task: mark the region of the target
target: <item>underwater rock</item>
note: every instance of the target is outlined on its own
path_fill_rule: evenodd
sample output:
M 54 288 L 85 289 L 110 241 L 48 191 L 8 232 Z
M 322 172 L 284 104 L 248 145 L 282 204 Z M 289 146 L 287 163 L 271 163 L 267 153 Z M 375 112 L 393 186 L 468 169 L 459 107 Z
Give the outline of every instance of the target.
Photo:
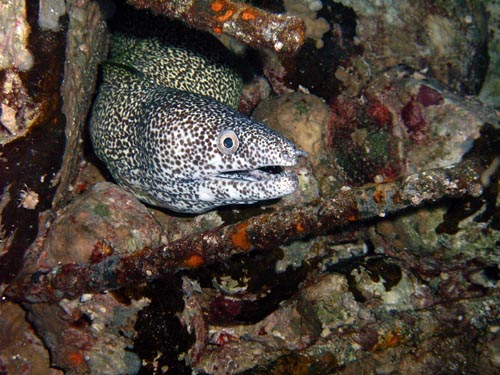
M 38 23 L 42 29 L 47 30 L 58 31 L 61 26 L 59 22 L 60 18 L 66 14 L 66 6 L 64 0 L 41 0 L 39 6 Z
M 80 373 L 105 374 L 136 374 L 140 367 L 140 362 L 137 356 L 127 350 L 133 345 L 134 325 L 138 311 L 149 303 L 149 299 L 142 297 L 131 297 L 129 301 L 124 302 L 109 293 L 99 294 L 84 294 L 78 299 L 65 299 L 56 304 L 25 304 L 29 319 L 51 353 L 51 363 L 59 368 Z M 162 230 L 158 223 L 145 207 L 129 193 L 110 183 L 104 182 L 96 184 L 85 193 L 78 197 L 62 211 L 50 226 L 43 242 L 43 247 L 36 263 L 31 265 L 43 268 L 55 266 L 62 263 L 95 263 L 103 260 L 113 254 L 129 254 L 149 246 L 157 245 L 161 242 Z
M 454 91 L 470 95 L 480 92 L 488 67 L 488 35 L 486 9 L 480 2 L 471 7 L 458 1 L 450 0 L 430 6 L 423 0 L 417 1 L 390 2 L 347 0 L 335 2 L 328 0 L 321 1 L 291 0 L 284 3 L 288 12 L 302 18 L 308 27 L 304 45 L 294 59 L 282 59 L 282 68 L 288 72 L 280 75 L 285 86 L 296 89 L 301 86 L 328 101 L 342 92 L 346 95 L 357 96 L 370 78 L 396 66 L 405 66 L 434 78 Z M 279 64 L 273 63 L 270 71 L 279 72 Z M 272 75 L 267 74 L 274 89 Z M 490 46 L 490 50 L 495 57 L 495 48 Z M 490 92 L 495 88 L 490 84 Z
M 35 304 L 26 306 L 31 321 L 51 352 L 54 364 L 66 370 L 88 372 L 94 374 L 136 374 L 140 366 L 138 357 L 126 349 L 131 347 L 137 313 L 150 302 L 147 298 L 132 298 L 125 304 L 111 294 L 86 294 L 77 299 L 69 300 L 65 299 L 57 304 Z M 40 259 L 41 267 L 49 267 L 64 263 L 96 263 L 113 254 L 129 254 L 149 246 L 158 245 L 161 241 L 162 230 L 159 224 L 143 205 L 132 195 L 112 183 L 103 182 L 96 184 L 66 207 L 52 224 L 46 237 Z
M 284 0 L 283 5 L 285 8 L 287 13 L 301 18 L 305 24 L 305 38 L 314 40 L 317 48 L 321 48 L 323 45 L 322 37 L 330 28 L 328 21 L 322 17 L 318 17 L 317 13 L 323 6 L 322 1 L 298 0 Z
M 341 184 L 358 186 L 364 183 L 391 181 L 402 173 L 404 169 L 404 164 L 400 150 L 401 139 L 396 136 L 395 131 L 397 127 L 390 107 L 373 97 L 365 97 L 352 99 L 339 97 L 330 104 L 330 117 L 327 128 L 326 135 L 327 153 L 333 164 L 337 166 L 338 172 L 336 178 Z M 334 173 L 335 169 L 330 173 Z
M 419 74 L 413 74 L 403 69 L 396 68 L 373 77 L 366 87 L 363 96 L 356 98 L 340 96 L 330 104 L 330 120 L 327 133 L 327 152 L 341 170 L 345 183 L 358 185 L 363 183 L 391 181 L 399 175 L 410 174 L 425 169 L 446 167 L 460 162 L 465 155 L 471 150 L 485 124 L 496 124 L 499 120 L 499 116 L 493 109 L 485 106 L 473 98 L 464 98 L 457 95 Z
M 265 373 L 288 374 L 286 367 L 294 363 L 294 358 L 286 358 L 289 353 L 307 358 L 313 363 L 328 355 L 330 365 L 354 375 L 366 367 L 377 373 L 399 370 L 409 374 L 421 373 L 426 368 L 435 368 L 440 363 L 449 367 L 457 357 L 462 357 L 492 371 L 498 371 L 498 365 L 485 358 L 498 340 L 498 329 L 495 325 L 495 317 L 499 309 L 498 297 L 491 297 L 484 300 L 460 300 L 443 305 L 434 303 L 426 284 L 413 275 L 413 271 L 400 267 L 383 257 L 368 258 L 344 262 L 345 267 L 330 268 L 328 272 L 309 276 L 297 293 L 264 319 L 254 325 L 209 326 L 211 338 L 205 350 L 193 368 L 196 373 L 227 374 L 260 374 Z M 480 351 L 482 359 L 475 362 L 478 355 L 466 349 L 483 335 L 487 335 L 486 341 L 476 347 Z M 466 336 L 456 332 L 457 323 L 463 329 L 471 329 L 473 334 Z M 453 348 L 439 361 L 439 354 L 445 344 Z M 410 354 L 420 351 L 429 361 L 421 361 Z M 364 298 L 354 289 L 357 282 L 363 289 Z M 329 374 L 331 369 L 318 372 L 303 372 L 307 374 Z M 394 272 L 400 276 L 391 279 Z M 464 361 L 463 368 L 468 368 Z
M 341 4 L 353 10 L 356 15 L 356 44 L 364 52 L 347 67 L 338 67 L 337 74 L 347 88 L 359 86 L 358 80 L 362 81 L 387 69 L 399 65 L 404 65 L 421 72 L 462 94 L 478 94 L 488 67 L 487 50 L 487 31 L 485 25 L 486 16 L 484 7 L 480 2 L 471 7 L 459 1 L 449 0 L 430 6 L 425 0 L 382 3 L 378 1 L 341 0 Z M 348 74 L 343 79 L 342 70 Z
M 297 308 L 297 301 L 293 299 L 283 303 L 280 307 L 256 324 L 250 324 L 225 326 L 212 324 L 208 326 L 209 334 L 209 343 L 193 367 L 196 373 L 204 372 L 214 374 L 240 373 L 255 366 L 267 364 L 288 353 L 295 350 L 300 350 L 310 345 L 320 333 L 321 329 L 312 321 L 307 316 L 303 316 Z
M 459 162 L 471 149 L 475 140 L 479 138 L 481 130 L 486 123 L 494 124 L 499 121 L 499 116 L 493 109 L 485 106 L 474 98 L 463 98 L 418 74 L 411 75 L 396 69 L 380 75 L 371 81 L 366 95 L 373 96 L 389 109 L 395 124 L 394 134 L 399 138 L 401 153 L 406 166 L 405 172 L 410 173 L 427 168 L 435 168 L 448 166 Z
M 1 343 L 0 372 L 14 363 L 25 365 L 24 357 L 43 370 L 51 364 L 70 373 L 129 374 L 166 371 L 161 358 L 173 355 L 185 373 L 322 374 L 472 372 L 499 373 L 500 313 L 499 289 L 498 131 L 498 114 L 474 100 L 450 92 L 475 93 L 484 73 L 484 35 L 481 26 L 482 8 L 449 1 L 431 6 L 421 0 L 416 3 L 295 0 L 306 6 L 316 29 L 295 67 L 316 79 L 311 85 L 322 83 L 320 98 L 303 92 L 274 97 L 260 106 L 255 115 L 293 138 L 310 156 L 299 165 L 300 191 L 272 206 L 223 209 L 195 217 L 173 217 L 159 210 L 152 214 L 125 191 L 104 182 L 79 195 L 95 182 L 93 178 L 73 180 L 81 155 L 81 126 L 86 109 L 78 99 L 82 83 L 87 96 L 93 87 L 91 75 L 81 80 L 88 59 L 95 64 L 103 46 L 83 36 L 94 29 L 79 24 L 68 37 L 76 37 L 67 62 L 78 61 L 65 80 L 65 115 L 78 126 L 68 128 L 66 175 L 61 186 L 68 191 L 52 209 L 41 216 L 39 237 L 27 254 L 27 281 L 23 307 L 51 356 L 29 357 L 25 352 L 42 344 L 30 338 L 21 350 L 6 337 Z M 0 206 L 12 205 L 33 223 L 40 211 L 51 207 L 52 194 L 17 179 L 16 191 L 5 187 Z M 87 293 L 75 299 L 61 299 L 67 289 L 58 289 L 58 281 L 74 291 L 81 275 L 86 275 L 91 286 L 105 276 L 125 279 L 132 273 L 142 282 L 130 291 Z M 483 186 L 463 184 L 460 178 L 435 177 L 427 168 L 450 166 L 474 156 L 484 162 Z M 475 197 L 432 204 L 415 211 L 407 201 L 405 214 L 401 214 L 401 199 L 415 198 L 414 206 L 432 197 L 434 184 L 469 193 Z M 165 269 L 192 278 L 192 289 L 158 281 L 154 309 L 150 280 L 164 277 Z M 184 292 L 183 322 L 195 343 L 186 354 L 183 327 L 167 325 L 164 318 L 175 320 L 175 311 L 161 305 L 180 304 Z M 400 185 L 412 190 L 390 196 L 389 182 L 401 175 L 423 171 L 416 181 Z M 3 101 L 1 122 L 15 130 L 21 107 Z M 0 305 L 0 323 L 25 322 L 19 305 L 12 309 Z M 265 81 L 257 83 L 244 106 L 249 113 L 258 97 L 269 95 Z M 322 206 L 323 193 L 355 191 L 358 205 L 350 205 L 340 193 Z M 276 63 L 274 88 L 287 93 L 289 82 Z M 124 260 L 122 272 L 97 266 L 111 254 L 118 255 L 112 261 Z M 308 70 L 307 50 L 317 50 L 321 69 Z M 44 287 L 55 295 L 51 304 L 33 303 Z M 169 243 L 163 257 L 152 250 L 135 256 L 137 250 Z M 251 271 L 229 274 L 230 262 L 250 265 Z M 5 74 L 18 92 L 28 92 L 25 80 L 20 86 L 10 71 Z M 73 261 L 96 269 L 101 273 L 75 272 Z M 18 200 L 29 190 L 38 195 L 38 204 Z M 47 18 L 49 28 L 65 27 L 64 19 Z M 49 184 L 53 176 L 34 173 L 29 178 Z M 257 214 L 255 220 L 233 225 L 228 231 L 215 227 L 244 220 Z M 207 285 L 196 286 L 210 266 L 212 274 Z M 42 282 L 58 272 L 64 274 L 52 284 Z M 81 15 L 78 6 L 67 14 L 77 20 Z M 286 275 L 295 277 L 293 287 L 284 281 Z M 13 353 L 8 362 L 3 356 L 3 348 Z M 411 194 L 415 185 L 431 187 Z M 224 2 L 215 1 L 218 16 Z M 338 61 L 332 57 L 334 51 L 343 52 Z M 394 216 L 382 219 L 389 207 Z M 326 220 L 314 220 L 330 210 Z M 402 63 L 410 68 L 389 69 Z M 63 207 L 75 192 L 75 201 Z M 336 229 L 326 237 L 325 228 Z M 352 186 L 370 183 L 358 190 Z M 10 239 L 1 243 L 10 249 Z M 250 263 L 242 253 L 255 258 Z
M 44 250 L 46 254 L 46 265 L 50 267 L 63 263 L 78 263 L 97 262 L 116 252 L 122 254 L 129 254 L 149 246 L 158 246 L 161 242 L 162 229 L 157 221 L 141 203 L 130 193 L 111 183 L 103 182 L 96 184 L 87 192 L 66 207 L 52 225 L 44 244 Z
M 137 317 L 137 313 L 150 303 L 149 299 L 145 297 L 138 299 L 133 298 L 125 303 L 111 294 L 87 296 L 77 301 L 65 301 L 60 303 L 65 311 L 78 312 L 84 317 L 88 317 L 91 321 L 88 329 L 91 336 L 94 340 L 91 347 L 85 352 L 85 359 L 91 374 L 104 374 L 108 375 L 137 374 L 140 368 L 140 361 L 137 355 L 129 350 L 133 345 L 133 339 L 136 333 L 134 327 Z
M 104 23 L 98 3 L 73 1 L 66 4 L 58 0 L 41 1 L 11 1 L 3 7 L 0 25 L 3 31 L 1 45 L 7 47 L 0 60 L 8 66 L 0 66 L 0 101 L 1 105 L 0 128 L 0 179 L 1 205 L 0 278 L 2 282 L 11 280 L 21 268 L 24 253 L 37 235 L 39 214 L 56 206 L 55 201 L 60 201 L 63 194 L 68 199 L 72 177 L 82 156 L 81 135 L 97 74 L 97 64 L 103 53 L 103 33 Z M 68 11 L 68 17 L 59 17 Z
M 84 294 L 79 299 L 69 300 L 63 300 L 56 304 L 37 304 L 27 305 L 28 317 L 51 354 L 51 364 L 70 373 L 87 374 L 119 375 L 124 374 L 131 375 L 137 373 L 140 367 L 140 361 L 137 355 L 128 350 L 132 347 L 135 333 L 134 326 L 139 311 L 150 303 L 147 297 L 137 298 L 132 297 L 125 301 L 112 294 Z
M 438 168 L 451 166 L 470 156 L 478 155 L 495 169 L 498 162 L 498 148 L 500 144 L 499 130 L 493 124 L 500 124 L 500 117 L 496 111 L 473 98 L 463 98 L 418 75 L 410 75 L 400 71 L 389 71 L 374 79 L 370 85 L 367 95 L 374 97 L 389 109 L 394 122 L 393 136 L 397 141 L 398 154 L 402 159 L 403 172 L 408 173 L 431 168 Z M 494 212 L 498 194 L 497 181 L 490 185 L 489 176 L 484 184 L 487 193 L 483 197 L 417 211 L 402 215 L 392 220 L 378 223 L 372 240 L 376 246 L 398 252 L 407 252 L 439 258 L 464 257 L 469 260 L 478 257 L 488 263 L 499 261 L 492 250 L 498 248 L 497 241 L 499 226 Z
M 486 1 L 484 5 L 488 14 L 488 22 L 487 26 L 488 30 L 488 48 L 489 64 L 484 83 L 479 94 L 480 100 L 485 103 L 498 109 L 500 104 L 500 68 L 499 70 L 500 62 L 500 8 L 497 3 Z
M 25 318 L 26 313 L 19 305 L 3 300 L 0 304 L 0 337 L 0 373 L 6 374 L 33 375 L 59 375 L 63 372 L 50 367 L 49 354 L 42 342 Z
M 32 68 L 34 61 L 33 56 L 28 47 L 28 39 L 30 32 L 30 26 L 27 19 L 27 12 L 24 0 L 15 0 L 3 4 L 2 9 L 2 16 L 0 20 L 3 30 L 0 39 L 0 44 L 3 50 L 0 59 L 0 70 L 12 68 L 22 71 L 27 71 Z
M 290 94 L 286 94 L 276 97 L 272 97 L 260 103 L 253 113 L 253 118 L 264 123 L 281 134 L 292 140 L 302 150 L 308 153 L 308 159 L 315 167 L 319 164 L 324 153 L 324 127 L 328 119 L 329 112 L 328 107 L 321 99 L 313 95 L 309 95 L 298 92 Z

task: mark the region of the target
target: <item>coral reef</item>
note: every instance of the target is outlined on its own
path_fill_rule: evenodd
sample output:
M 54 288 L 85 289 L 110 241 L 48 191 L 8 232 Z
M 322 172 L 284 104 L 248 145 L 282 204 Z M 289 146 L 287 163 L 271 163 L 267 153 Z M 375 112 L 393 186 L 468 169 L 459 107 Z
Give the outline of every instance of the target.
M 348 68 L 339 67 L 338 76 L 343 69 L 351 77 L 352 83 L 344 81 L 345 86 L 359 85 L 359 80 L 364 80 L 390 67 L 405 65 L 436 79 L 456 91 L 468 94 L 478 94 L 488 65 L 487 50 L 487 31 L 485 25 L 486 16 L 483 3 L 476 3 L 470 6 L 452 0 L 431 5 L 424 1 L 381 2 L 373 1 L 342 0 L 341 4 L 354 10 L 357 22 L 355 38 L 363 49 L 363 54 L 355 58 L 360 61 L 353 61 Z
M 316 48 L 322 48 L 324 44 L 322 40 L 323 35 L 330 29 L 330 25 L 325 18 L 317 16 L 317 12 L 323 7 L 322 1 L 312 0 L 314 1 L 307 0 L 301 1 L 289 0 L 285 0 L 283 4 L 288 14 L 294 15 L 302 19 L 305 24 L 305 37 L 314 40 Z
M 58 218 L 53 222 L 44 244 L 43 264 L 37 267 L 53 267 L 62 262 L 82 264 L 99 262 L 118 251 L 123 255 L 133 253 L 147 246 L 158 246 L 161 242 L 162 230 L 157 221 L 137 199 L 114 184 L 103 182 L 95 185 L 68 205 L 59 214 Z
M 62 162 L 64 139 L 64 117 L 61 112 L 62 100 L 60 90 L 64 69 L 65 47 L 65 31 L 63 27 L 57 32 L 42 29 L 37 22 L 37 6 L 34 2 L 14 1 L 3 6 L 2 17 L 6 33 L 2 33 L 3 43 L 6 49 L 14 48 L 21 54 L 28 51 L 34 64 L 24 71 L 12 60 L 0 73 L 0 101 L 2 105 L 1 121 L 8 126 L 0 126 L 0 189 L 2 193 L 1 232 L 5 242 L 0 242 L 0 281 L 6 282 L 14 277 L 21 267 L 23 256 L 28 246 L 36 237 L 38 229 L 38 214 L 51 207 L 51 201 L 55 191 L 52 181 Z M 38 203 L 24 201 L 27 191 L 32 198 L 38 196 Z M 25 34 L 23 38 L 19 39 L 18 31 Z M 10 52 L 6 50 L 4 56 L 8 57 Z
M 324 125 L 328 118 L 329 112 L 327 105 L 319 98 L 312 95 L 308 95 L 297 92 L 295 93 L 282 95 L 278 97 L 272 97 L 265 101 L 262 101 L 252 114 L 254 118 L 260 121 L 265 121 L 268 126 L 284 135 L 292 140 L 303 150 L 308 153 L 308 159 L 316 168 L 320 162 L 323 152 L 325 148 L 324 141 L 325 136 L 324 131 Z M 279 108 L 278 112 L 275 107 Z
M 85 292 L 99 292 L 157 278 L 162 274 L 197 267 L 226 259 L 235 254 L 248 252 L 252 250 L 264 250 L 308 236 L 321 234 L 343 225 L 346 219 L 351 222 L 379 216 L 383 217 L 390 213 L 412 206 L 418 206 L 424 202 L 468 195 L 478 197 L 483 192 L 480 182 L 481 172 L 480 166 L 474 162 L 465 162 L 452 168 L 428 170 L 418 174 L 400 178 L 391 183 L 365 186 L 357 189 L 344 189 L 331 197 L 319 201 L 316 205 L 308 204 L 257 216 L 233 225 L 222 226 L 211 230 L 183 238 L 166 246 L 153 247 L 147 246 L 141 249 L 137 249 L 131 255 L 111 254 L 100 262 L 80 265 L 69 263 L 45 272 L 36 272 L 35 279 L 32 274 L 22 275 L 12 282 L 6 292 L 11 298 L 25 299 L 35 302 L 56 301 L 64 297 L 75 297 Z M 94 210 L 100 216 L 107 216 L 108 210 L 98 204 Z M 43 252 L 40 259 L 45 259 Z
M 0 330 L 2 333 L 0 340 L 0 372 L 8 374 L 25 374 L 58 375 L 63 373 L 50 367 L 49 354 L 42 342 L 25 318 L 26 313 L 21 306 L 13 303 L 4 301 L 0 305 Z M 29 347 L 29 351 L 24 349 Z
M 30 33 L 30 27 L 27 18 L 26 9 L 24 0 L 18 0 L 4 4 L 2 8 L 2 18 L 0 21 L 6 27 L 2 33 L 0 44 L 2 47 L 2 55 L 0 59 L 0 69 L 4 69 L 15 68 L 21 71 L 27 71 L 32 68 L 34 61 L 33 56 L 27 47 L 28 37 Z
M 227 207 L 194 216 L 147 207 L 114 183 L 89 147 L 85 125 L 108 45 L 108 30 L 125 21 L 128 5 L 106 1 L 97 2 L 46 0 L 37 2 L 12 1 L 5 5 L 0 18 L 4 55 L 0 60 L 1 145 L 0 154 L 0 332 L 0 372 L 18 374 L 346 374 L 499 373 L 500 315 L 500 238 L 499 178 L 500 116 L 495 107 L 498 56 L 497 7 L 493 2 L 392 2 L 345 0 L 294 0 L 247 3 L 223 0 L 128 1 L 132 6 L 168 16 L 221 37 L 238 52 L 247 84 L 238 109 L 293 140 L 309 156 L 292 169 L 299 177 L 299 190 L 283 199 L 247 206 Z

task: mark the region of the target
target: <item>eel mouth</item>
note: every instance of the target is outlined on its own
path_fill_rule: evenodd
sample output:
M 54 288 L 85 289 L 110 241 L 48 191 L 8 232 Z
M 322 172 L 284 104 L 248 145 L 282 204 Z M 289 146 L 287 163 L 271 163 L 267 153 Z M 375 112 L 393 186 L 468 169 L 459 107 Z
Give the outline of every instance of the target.
M 256 182 L 262 183 L 275 181 L 283 179 L 297 178 L 296 174 L 288 170 L 287 169 L 296 165 L 298 157 L 307 157 L 309 153 L 298 149 L 294 149 L 293 152 L 284 153 L 283 158 L 287 160 L 291 164 L 277 165 L 271 165 L 252 170 L 239 170 L 227 171 L 208 176 L 211 179 L 217 179 L 237 181 L 245 182 L 249 183 Z
M 213 202 L 218 201 L 218 205 L 252 203 L 263 200 L 275 199 L 293 193 L 298 187 L 298 176 L 290 171 L 282 171 L 282 167 L 266 167 L 253 170 L 227 171 L 207 177 L 199 182 L 199 200 Z
M 243 181 L 248 182 L 263 182 L 275 179 L 286 176 L 292 175 L 292 173 L 290 172 L 283 171 L 283 168 L 279 166 L 267 166 L 269 167 L 264 167 L 254 170 L 247 170 L 229 171 L 220 173 L 212 176 L 212 177 L 220 179 L 235 180 Z

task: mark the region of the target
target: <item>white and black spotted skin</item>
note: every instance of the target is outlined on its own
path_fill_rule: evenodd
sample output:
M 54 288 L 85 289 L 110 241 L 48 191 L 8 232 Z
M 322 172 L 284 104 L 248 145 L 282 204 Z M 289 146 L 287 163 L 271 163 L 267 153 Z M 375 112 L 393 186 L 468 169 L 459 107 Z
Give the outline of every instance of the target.
M 118 35 L 115 39 L 111 60 L 104 68 L 104 80 L 94 106 L 90 127 L 91 136 L 96 154 L 106 165 L 117 182 L 129 188 L 137 197 L 145 202 L 180 212 L 200 213 L 222 205 L 248 203 L 281 197 L 294 191 L 297 186 L 297 177 L 292 174 L 270 174 L 257 169 L 268 166 L 294 166 L 302 152 L 296 149 L 292 142 L 262 124 L 244 117 L 233 109 L 237 105 L 242 80 L 229 66 L 184 48 L 169 46 L 154 38 L 138 40 Z

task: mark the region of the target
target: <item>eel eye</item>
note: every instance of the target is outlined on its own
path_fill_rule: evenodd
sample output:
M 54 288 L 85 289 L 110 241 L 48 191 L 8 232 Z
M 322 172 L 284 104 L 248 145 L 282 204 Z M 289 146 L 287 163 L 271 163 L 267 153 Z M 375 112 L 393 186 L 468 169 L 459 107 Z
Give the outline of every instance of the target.
M 238 150 L 239 144 L 239 140 L 235 132 L 231 130 L 224 130 L 219 134 L 218 141 L 218 147 L 220 151 L 224 154 L 232 154 Z

